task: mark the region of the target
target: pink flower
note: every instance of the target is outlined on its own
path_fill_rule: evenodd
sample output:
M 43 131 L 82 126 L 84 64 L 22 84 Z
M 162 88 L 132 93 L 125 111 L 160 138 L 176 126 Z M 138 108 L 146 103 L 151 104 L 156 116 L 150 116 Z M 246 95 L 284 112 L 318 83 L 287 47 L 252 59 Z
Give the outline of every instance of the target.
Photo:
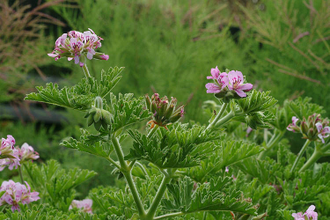
M 293 213 L 292 216 L 293 218 L 294 216 L 294 220 L 305 220 L 305 218 L 302 214 L 301 212 L 297 213 Z
M 297 117 L 293 116 L 292 119 L 292 123 L 288 125 L 287 130 L 295 132 L 297 130 L 298 126 L 297 127 L 297 122 L 299 119 Z
M 214 68 L 216 69 L 212 68 L 211 71 L 211 75 L 213 76 L 208 76 L 207 79 L 213 79 L 214 81 L 214 83 L 208 83 L 204 86 L 207 88 L 207 93 L 220 93 L 228 84 L 228 76 L 226 72 L 224 72 L 220 74 L 220 72 L 218 69 L 218 67 Z
M 227 172 L 229 172 L 229 168 L 227 166 L 225 169 L 225 172 L 229 173 Z
M 73 208 L 83 209 L 81 210 L 84 212 L 93 214 L 92 213 L 92 207 L 93 201 L 90 199 L 87 199 L 83 200 L 80 201 L 78 200 L 73 200 L 69 208 L 69 210 Z
M 102 60 L 108 60 L 109 56 L 102 53 L 95 52 L 95 49 L 101 47 L 101 42 L 102 38 L 97 36 L 90 28 L 89 31 L 86 31 L 83 33 L 76 31 L 71 31 L 66 34 L 64 34 L 56 40 L 55 44 L 55 48 L 52 53 L 49 53 L 48 56 L 55 58 L 55 61 L 62 57 L 67 57 L 68 61 L 74 60 L 75 64 L 79 64 L 83 68 L 86 58 L 90 60 L 94 58 Z
M 38 153 L 34 151 L 33 147 L 29 145 L 26 143 L 24 143 L 21 147 L 21 149 L 19 149 L 19 156 L 21 161 L 30 160 L 35 160 L 39 158 L 39 154 Z
M 7 139 L 2 138 L 1 142 L 0 151 L 0 158 L 14 158 L 18 156 L 14 155 L 14 150 L 15 140 L 12 135 L 7 135 Z
M 305 216 L 309 217 L 308 218 L 308 219 L 313 220 L 317 220 L 318 216 L 318 214 L 313 210 L 315 210 L 315 206 L 313 205 L 311 205 L 307 210 L 304 215 Z
M 25 182 L 26 186 L 18 182 L 16 184 L 14 181 L 10 180 L 8 181 L 4 181 L 1 186 L 0 191 L 5 191 L 5 192 L 0 199 L 0 206 L 4 205 L 8 205 L 12 206 L 11 209 L 14 213 L 15 210 L 21 211 L 20 210 L 18 203 L 24 204 L 28 204 L 34 201 L 36 201 L 40 199 L 38 195 L 40 194 L 37 192 L 31 192 L 31 189 L 27 182 Z
M 253 130 L 251 127 L 248 127 L 246 131 L 246 137 L 250 136 L 249 135 Z
M 228 86 L 229 90 L 233 90 L 241 97 L 246 97 L 246 91 L 250 91 L 253 87 L 253 85 L 249 83 L 245 84 L 243 84 L 244 80 L 243 74 L 239 71 L 230 71 L 228 74 L 229 83 Z
M 330 137 L 329 136 L 330 132 L 330 128 L 329 126 L 325 126 L 324 129 L 322 123 L 318 122 L 315 125 L 317 129 L 318 133 L 318 137 L 321 139 L 322 143 L 325 143 L 324 138 Z

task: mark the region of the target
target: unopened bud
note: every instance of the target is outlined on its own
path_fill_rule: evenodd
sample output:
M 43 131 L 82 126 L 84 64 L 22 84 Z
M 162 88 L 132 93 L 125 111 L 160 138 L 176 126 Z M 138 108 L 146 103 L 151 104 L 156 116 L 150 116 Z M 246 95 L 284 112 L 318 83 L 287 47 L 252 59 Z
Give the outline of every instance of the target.
M 97 96 L 94 101 L 95 105 L 96 108 L 103 109 L 103 101 L 101 97 L 99 96 Z

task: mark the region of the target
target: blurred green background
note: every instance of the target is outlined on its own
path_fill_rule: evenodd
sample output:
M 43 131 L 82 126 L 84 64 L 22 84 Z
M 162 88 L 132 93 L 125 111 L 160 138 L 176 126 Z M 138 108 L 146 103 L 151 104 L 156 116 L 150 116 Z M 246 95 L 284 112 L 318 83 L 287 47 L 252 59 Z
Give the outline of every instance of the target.
M 40 153 L 40 163 L 51 158 L 59 160 L 65 168 L 77 167 L 93 169 L 100 174 L 79 189 L 83 198 L 93 186 L 114 184 L 116 178 L 109 172 L 103 172 L 110 169 L 108 163 L 90 155 L 77 152 L 59 146 L 60 141 L 67 136 L 79 136 L 79 126 L 87 127 L 80 113 L 41 104 L 23 101 L 25 94 L 34 91 L 36 85 L 43 85 L 47 82 L 55 82 L 62 86 L 71 85 L 79 81 L 83 75 L 79 66 L 64 59 L 56 61 L 46 55 L 53 50 L 55 40 L 63 33 L 72 30 L 85 31 L 89 28 L 104 39 L 100 51 L 109 55 L 109 61 L 88 61 L 91 74 L 98 77 L 102 69 L 107 69 L 111 66 L 125 66 L 123 77 L 113 92 L 133 92 L 137 97 L 149 93 L 158 92 L 161 96 L 176 97 L 179 103 L 186 105 L 184 121 L 193 120 L 205 124 L 208 119 L 203 113 L 201 106 L 204 100 L 213 99 L 212 95 L 206 93 L 205 85 L 211 68 L 218 66 L 221 71 L 228 69 L 240 70 L 246 77 L 247 81 L 254 84 L 255 88 L 261 90 L 271 90 L 274 97 L 281 103 L 286 99 L 309 96 L 313 98 L 313 102 L 322 105 L 330 113 L 330 81 L 328 76 L 330 68 L 330 2 L 326 0 L 279 0 L 275 1 L 263 0 L 165 0 L 24 0 L 2 0 L 0 6 L 0 137 L 13 134 L 19 146 L 26 141 Z M 2 172 L 4 179 L 16 173 L 7 171 Z

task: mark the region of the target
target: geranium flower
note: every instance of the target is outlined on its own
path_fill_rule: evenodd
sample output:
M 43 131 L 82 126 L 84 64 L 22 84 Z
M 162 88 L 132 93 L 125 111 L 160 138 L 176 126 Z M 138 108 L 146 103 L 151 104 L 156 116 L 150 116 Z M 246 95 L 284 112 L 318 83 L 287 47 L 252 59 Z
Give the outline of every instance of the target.
M 228 86 L 229 90 L 233 90 L 241 97 L 246 97 L 246 93 L 244 92 L 250 91 L 253 87 L 253 85 L 249 83 L 243 84 L 244 80 L 243 74 L 239 71 L 230 71 L 228 74 L 229 83 Z
M 34 151 L 34 148 L 26 143 L 24 143 L 21 147 L 21 149 L 19 149 L 19 157 L 21 161 L 31 160 L 35 160 L 39 158 L 39 156 L 38 152 Z
M 31 189 L 29 185 L 25 180 L 25 182 L 26 186 L 18 182 L 16 184 L 14 181 L 10 180 L 8 181 L 4 181 L 0 187 L 0 191 L 5 191 L 5 192 L 0 199 L 0 206 L 6 205 L 6 204 L 11 206 L 11 210 L 14 212 L 16 210 L 20 211 L 19 204 L 19 203 L 24 204 L 28 204 L 34 201 L 36 201 L 40 199 L 38 195 L 40 194 L 37 192 L 31 192 Z
M 90 59 L 108 60 L 109 56 L 102 53 L 95 52 L 95 49 L 101 47 L 101 42 L 102 38 L 98 36 L 90 29 L 83 33 L 76 31 L 71 31 L 66 34 L 62 34 L 62 36 L 57 39 L 55 43 L 55 48 L 53 52 L 47 55 L 55 58 L 55 61 L 62 57 L 67 57 L 68 61 L 74 60 L 75 64 L 79 64 L 82 68 L 84 66 L 85 58 Z
M 330 137 L 329 136 L 330 132 L 330 127 L 328 126 L 323 127 L 322 123 L 318 122 L 315 125 L 317 129 L 318 133 L 318 137 L 321 139 L 322 143 L 325 143 L 324 138 Z
M 293 116 L 292 119 L 292 123 L 288 125 L 287 130 L 294 132 L 297 130 L 298 126 L 297 127 L 297 122 L 299 119 L 297 117 Z
M 220 74 L 218 67 L 211 69 L 211 75 L 213 76 L 207 76 L 207 79 L 213 79 L 214 81 L 214 83 L 208 83 L 204 86 L 207 88 L 207 93 L 220 93 L 227 85 L 228 87 L 228 76 L 226 72 L 224 72 Z
M 307 210 L 304 215 L 305 216 L 309 217 L 308 218 L 308 219 L 313 220 L 317 220 L 318 216 L 318 215 L 319 214 L 314 211 L 315 210 L 315 206 L 313 205 L 311 205 Z
M 294 216 L 294 220 L 305 220 L 305 218 L 301 212 L 297 213 L 293 213 L 292 216 L 293 218 Z
M 93 214 L 92 213 L 92 207 L 93 201 L 90 199 L 87 199 L 83 200 L 80 201 L 78 200 L 73 200 L 69 208 L 69 210 L 73 208 L 83 209 L 81 210 L 84 212 Z

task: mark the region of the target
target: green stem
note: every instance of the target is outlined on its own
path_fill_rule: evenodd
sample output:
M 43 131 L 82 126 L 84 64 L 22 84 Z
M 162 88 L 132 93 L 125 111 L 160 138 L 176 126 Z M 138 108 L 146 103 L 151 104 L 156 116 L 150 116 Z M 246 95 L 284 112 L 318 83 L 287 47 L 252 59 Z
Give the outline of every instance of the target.
M 167 219 L 167 218 L 179 216 L 183 215 L 185 214 L 181 212 L 177 212 L 175 213 L 171 213 L 155 217 L 154 220 L 163 219 Z
M 23 180 L 22 169 L 20 165 L 18 171 L 19 169 L 20 180 L 21 178 L 21 183 L 24 184 L 24 178 Z
M 236 114 L 232 111 L 230 112 L 225 116 L 218 121 L 215 125 L 215 126 L 219 127 L 223 125 L 233 118 L 235 115 Z
M 86 62 L 86 58 L 85 60 L 84 65 L 82 68 L 84 74 L 87 79 L 91 77 L 91 76 L 88 69 Z
M 291 175 L 292 174 L 297 165 L 298 162 L 305 150 L 311 141 L 308 139 L 307 139 L 304 145 L 301 149 L 295 161 L 294 162 L 294 163 L 290 171 Z
M 275 144 L 278 143 L 278 142 L 283 136 L 285 132 L 280 132 L 279 134 L 275 136 L 274 134 L 268 143 L 267 142 L 266 149 L 259 154 L 258 158 L 259 160 L 264 158 L 265 154 L 273 147 L 274 147 Z
M 314 150 L 313 154 L 312 155 L 299 171 L 299 172 L 303 172 L 304 171 L 310 167 L 312 165 L 319 159 L 323 156 L 323 154 L 320 150 L 320 149 L 316 147 Z
M 139 213 L 140 218 L 144 218 L 146 214 L 145 213 L 145 209 L 144 211 L 143 205 L 139 196 L 135 185 L 133 181 L 131 173 L 131 169 L 127 166 L 126 162 L 124 159 L 124 155 L 119 143 L 118 139 L 114 136 L 112 138 L 113 145 L 121 166 L 120 167 L 121 172 L 122 172 L 125 177 L 129 187 L 132 194 Z
M 207 127 L 204 131 L 205 132 L 213 128 L 214 126 L 220 118 L 224 112 L 228 105 L 228 103 L 223 103 L 220 110 L 214 119 Z
M 146 216 L 146 219 L 150 220 L 154 219 L 154 216 L 156 212 L 158 206 L 161 201 L 162 198 L 164 194 L 166 189 L 166 185 L 171 181 L 172 177 L 172 175 L 168 175 L 163 177 L 162 181 L 154 199 Z
M 116 163 L 118 162 L 114 161 L 111 157 L 110 159 L 110 156 L 107 158 L 106 159 L 119 169 L 122 168 Z

